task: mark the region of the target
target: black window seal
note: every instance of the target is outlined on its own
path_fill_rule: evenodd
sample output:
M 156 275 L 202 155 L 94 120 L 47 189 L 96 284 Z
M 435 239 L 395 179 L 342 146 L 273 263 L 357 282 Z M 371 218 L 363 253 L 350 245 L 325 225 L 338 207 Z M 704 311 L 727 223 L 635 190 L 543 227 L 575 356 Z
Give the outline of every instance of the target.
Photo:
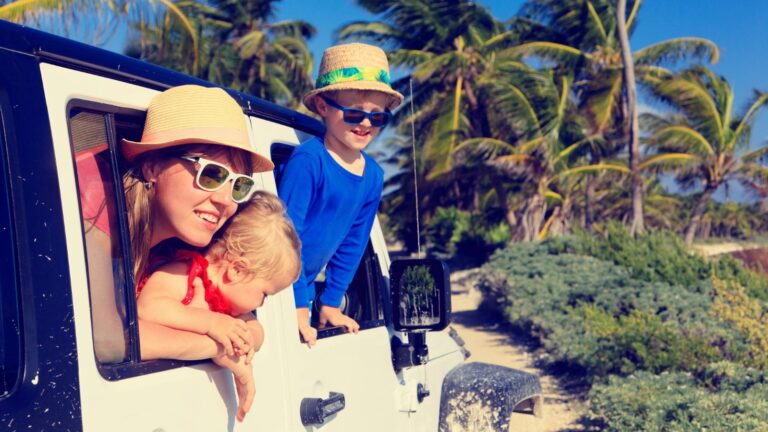
M 25 330 L 21 300 L 21 289 L 18 272 L 19 265 L 18 260 L 18 252 L 16 246 L 16 230 L 14 218 L 14 205 L 12 200 L 9 158 L 7 143 L 12 137 L 13 131 L 9 127 L 5 114 L 10 105 L 5 92 L 0 90 L 0 186 L 5 192 L 5 200 L 0 201 L 0 211 L 5 211 L 8 217 L 8 244 L 0 243 L 0 249 L 7 255 L 3 258 L 8 267 L 0 266 L 3 273 L 0 278 L 7 278 L 8 285 L 1 285 L 7 287 L 9 293 L 15 301 L 13 305 L 7 302 L 8 298 L 3 298 L 3 303 L 0 307 L 4 310 L 3 314 L 12 313 L 11 319 L 18 330 L 16 341 L 16 370 L 14 383 L 4 394 L 0 394 L 0 400 L 4 400 L 13 396 L 22 384 L 22 374 L 25 367 L 26 354 L 24 334 Z M 2 325 L 7 321 L 3 320 Z

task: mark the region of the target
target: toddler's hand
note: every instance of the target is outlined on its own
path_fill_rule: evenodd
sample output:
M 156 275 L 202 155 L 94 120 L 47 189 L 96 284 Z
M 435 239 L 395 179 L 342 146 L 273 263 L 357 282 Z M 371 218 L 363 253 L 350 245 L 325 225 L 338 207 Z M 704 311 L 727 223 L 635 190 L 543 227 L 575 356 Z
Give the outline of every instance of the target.
M 238 398 L 238 408 L 236 417 L 239 422 L 243 421 L 245 416 L 251 408 L 255 395 L 255 386 L 252 367 L 245 363 L 245 357 L 236 357 L 224 355 L 213 358 L 213 361 L 220 366 L 228 368 L 234 374 L 234 381 Z
M 249 365 L 256 351 L 260 349 L 263 343 L 264 339 L 264 331 L 262 326 L 256 319 L 252 319 L 252 320 L 245 321 L 249 329 L 249 337 L 248 343 L 251 348 L 248 352 L 244 353 L 246 362 Z
M 223 345 L 226 354 L 230 356 L 235 354 L 235 350 L 244 353 L 249 351 L 250 331 L 244 321 L 221 313 L 214 313 L 210 320 L 207 335 Z
M 310 317 L 308 308 L 298 308 L 296 309 L 298 324 L 298 328 L 301 335 L 303 339 L 310 347 L 315 345 L 317 340 L 317 330 L 310 325 L 309 321 Z
M 342 326 L 346 328 L 347 332 L 358 333 L 360 326 L 356 321 L 342 313 L 339 308 L 323 305 L 319 313 L 319 327 L 324 327 L 329 324 L 332 326 Z

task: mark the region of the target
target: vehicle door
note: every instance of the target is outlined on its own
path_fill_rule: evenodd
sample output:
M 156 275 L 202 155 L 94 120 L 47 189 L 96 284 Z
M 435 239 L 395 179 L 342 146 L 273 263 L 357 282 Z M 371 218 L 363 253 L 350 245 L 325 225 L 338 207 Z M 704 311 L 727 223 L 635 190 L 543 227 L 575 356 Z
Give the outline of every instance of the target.
M 384 318 L 382 291 L 384 280 L 379 256 L 370 243 L 356 275 L 347 293 L 347 312 L 362 325 L 359 334 L 347 334 L 340 328 L 320 329 L 318 343 L 311 348 L 300 340 L 296 318 L 293 291 L 288 289 L 269 301 L 277 301 L 284 316 L 280 336 L 286 356 L 287 373 L 283 378 L 289 389 L 289 430 L 312 430 L 321 424 L 303 425 L 300 416 L 300 407 L 303 400 L 310 398 L 326 400 L 331 393 L 343 394 L 345 405 L 341 411 L 325 419 L 321 429 L 331 431 L 349 431 L 353 430 L 382 431 L 396 430 L 395 423 L 398 409 L 396 395 L 401 385 L 392 365 L 389 333 Z M 280 166 L 286 162 L 294 146 L 312 136 L 300 130 L 266 121 L 257 117 L 250 117 L 257 151 L 270 153 L 276 166 L 276 173 L 280 173 Z M 263 173 L 264 188 L 277 192 L 275 175 Z M 374 240 L 383 242 L 383 238 Z
M 145 110 L 157 90 L 107 77 L 43 62 L 41 70 L 56 159 L 57 176 L 51 179 L 51 187 L 58 188 L 66 204 L 63 214 L 72 291 L 83 429 L 89 431 L 290 430 L 285 421 L 287 393 L 281 377 L 284 362 L 279 359 L 278 338 L 268 337 L 254 363 L 258 394 L 252 410 L 243 424 L 235 422 L 236 400 L 231 374 L 207 361 L 193 363 L 174 361 L 141 361 L 137 344 L 138 334 L 129 240 L 125 216 L 121 174 L 124 166 L 118 146 L 122 138 L 138 140 L 141 135 Z M 87 185 L 85 173 L 98 172 L 104 184 L 105 208 L 100 210 L 111 213 L 108 236 L 94 236 L 93 223 L 83 219 L 78 189 Z M 275 317 L 281 312 L 269 303 L 258 313 L 270 337 L 279 325 Z M 111 254 L 96 253 L 95 242 L 106 241 Z

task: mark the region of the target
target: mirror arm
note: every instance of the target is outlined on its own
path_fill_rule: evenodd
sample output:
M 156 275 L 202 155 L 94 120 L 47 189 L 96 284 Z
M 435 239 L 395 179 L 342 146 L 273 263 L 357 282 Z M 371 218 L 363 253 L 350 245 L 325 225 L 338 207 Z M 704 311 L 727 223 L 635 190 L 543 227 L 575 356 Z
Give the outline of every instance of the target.
M 428 347 L 426 343 L 426 332 L 407 333 L 409 342 L 404 344 L 398 337 L 392 337 L 393 366 L 398 373 L 404 368 L 422 365 L 426 364 L 429 360 Z

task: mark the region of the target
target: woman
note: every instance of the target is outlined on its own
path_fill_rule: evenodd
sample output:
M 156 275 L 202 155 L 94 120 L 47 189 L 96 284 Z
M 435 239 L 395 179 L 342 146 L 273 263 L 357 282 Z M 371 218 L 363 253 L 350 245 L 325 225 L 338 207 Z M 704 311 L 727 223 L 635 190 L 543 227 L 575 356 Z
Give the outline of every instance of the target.
M 223 89 L 186 85 L 169 89 L 155 96 L 150 103 L 141 142 L 123 140 L 121 149 L 130 166 L 124 177 L 127 213 L 130 231 L 135 280 L 140 283 L 163 256 L 170 256 L 180 246 L 204 248 L 238 209 L 238 201 L 245 201 L 256 188 L 250 174 L 272 170 L 274 164 L 251 149 L 247 128 L 241 107 Z M 188 360 L 211 358 L 223 353 L 222 347 L 207 336 L 178 330 L 139 320 L 141 359 L 170 358 Z M 125 357 L 126 344 L 118 311 L 102 305 L 115 304 L 113 289 L 92 290 L 95 349 L 101 362 L 119 361 Z M 85 220 L 96 229 L 87 229 L 89 268 L 111 269 L 111 265 L 94 266 L 95 262 L 111 259 L 112 239 L 107 224 L 98 220 L 109 217 L 108 212 L 88 214 L 88 199 L 82 196 Z

